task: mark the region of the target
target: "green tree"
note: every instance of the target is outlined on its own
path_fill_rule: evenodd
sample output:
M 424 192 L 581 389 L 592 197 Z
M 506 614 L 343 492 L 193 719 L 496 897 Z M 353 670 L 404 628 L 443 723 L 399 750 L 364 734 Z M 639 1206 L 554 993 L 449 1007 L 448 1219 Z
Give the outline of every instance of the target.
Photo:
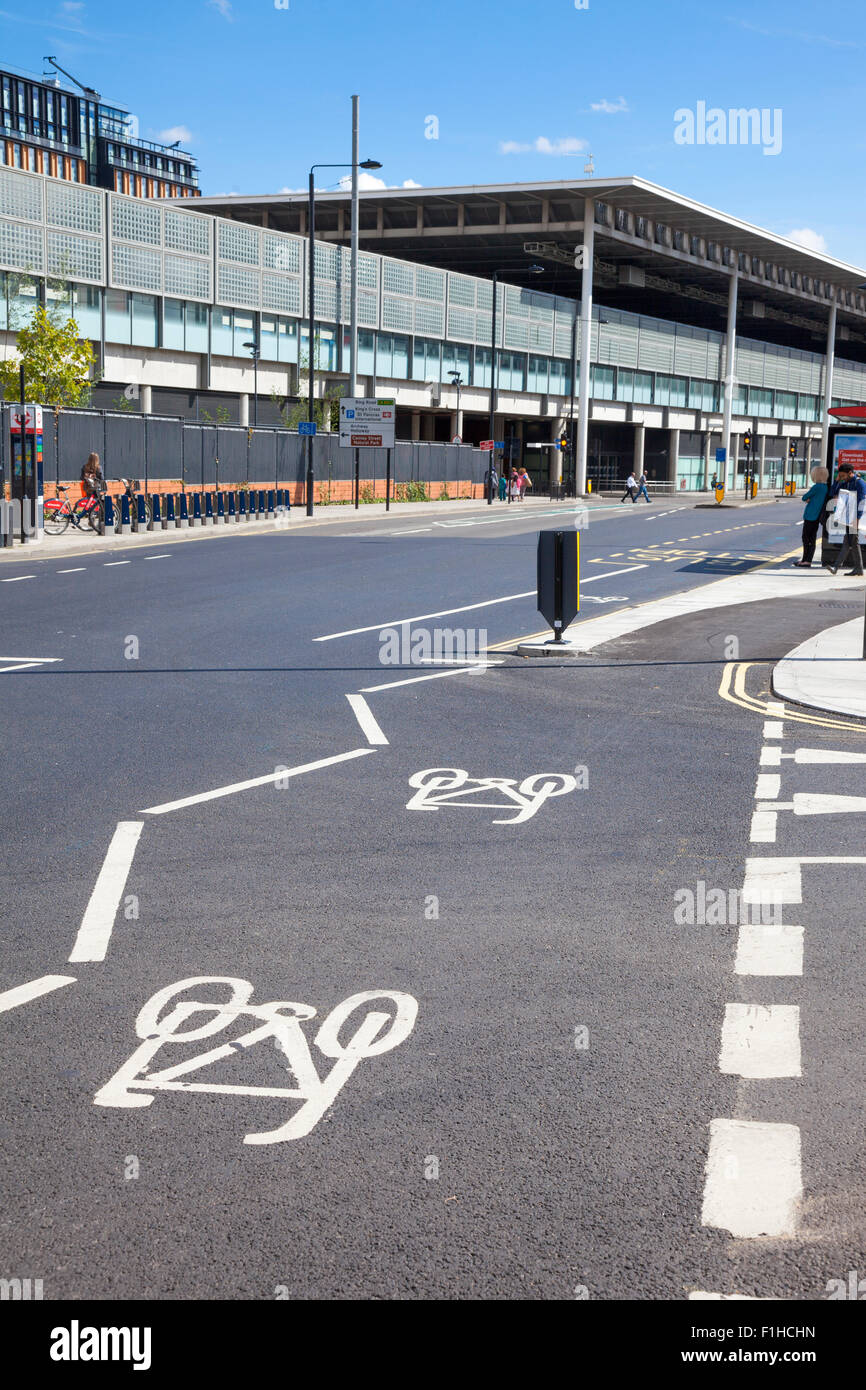
M 29 322 L 18 330 L 16 346 L 17 357 L 0 362 L 0 384 L 8 401 L 18 398 L 20 366 L 24 367 L 27 399 L 41 404 L 60 407 L 82 406 L 89 403 L 95 362 L 93 347 L 89 341 L 80 339 L 77 325 L 72 317 L 63 322 L 54 321 L 46 309 L 40 305 L 34 312 Z

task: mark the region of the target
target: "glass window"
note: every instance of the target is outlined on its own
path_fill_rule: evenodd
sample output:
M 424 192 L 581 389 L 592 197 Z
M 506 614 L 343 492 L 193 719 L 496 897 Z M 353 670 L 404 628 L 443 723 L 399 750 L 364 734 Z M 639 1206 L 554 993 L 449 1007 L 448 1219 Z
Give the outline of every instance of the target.
M 687 388 L 688 384 L 686 379 L 656 373 L 655 390 L 655 404 L 679 406 L 686 407 L 687 397 Z
M 281 317 L 278 321 L 278 359 L 282 362 L 298 363 L 298 324 L 296 320 Z
M 717 412 L 719 408 L 718 395 L 718 387 L 716 383 L 693 379 L 689 383 L 689 404 L 690 408 L 712 413 Z
M 262 315 L 260 322 L 260 332 L 259 337 L 261 359 L 274 361 L 278 360 L 278 344 L 277 321 L 276 316 Z
M 527 385 L 530 392 L 547 394 L 549 389 L 550 364 L 547 358 L 530 355 L 528 367 L 528 380 Z
M 416 336 L 414 340 L 412 379 L 423 382 L 430 380 L 440 381 L 441 371 L 441 343 L 437 340 Z
M 614 367 L 592 363 L 591 368 L 591 396 L 596 399 L 610 400 L 614 399 Z
M 748 388 L 745 386 L 737 386 L 735 390 L 733 404 L 733 412 L 738 415 L 744 415 L 748 414 Z
M 775 391 L 775 418 L 793 420 L 797 418 L 797 394 L 792 392 Z
M 255 340 L 255 316 L 251 313 L 236 309 L 234 312 L 233 355 L 238 357 L 247 358 L 251 356 L 250 351 L 244 344 Z
M 570 369 L 570 364 L 562 360 L 551 360 L 549 364 L 550 372 L 550 382 L 549 389 L 551 394 L 562 396 L 569 395 L 571 390 Z
M 798 419 L 808 421 L 816 421 L 819 417 L 819 398 L 816 396 L 801 394 L 798 399 Z
M 74 285 L 72 289 L 73 295 L 73 316 L 81 336 L 98 341 L 101 336 L 101 297 L 103 292 L 100 288 L 93 286 Z
M 358 329 L 358 374 L 373 376 L 375 369 L 375 335 L 373 331 Z
M 106 338 L 108 342 L 131 344 L 131 334 L 130 294 L 125 290 L 106 289 Z
M 491 352 L 490 348 L 476 347 L 474 354 L 474 362 L 472 376 L 472 384 L 484 388 L 490 389 L 490 374 Z
M 136 345 L 156 347 L 158 342 L 158 327 L 157 300 L 156 296 L 139 293 L 132 293 L 132 343 Z
M 402 335 L 393 335 L 393 355 L 392 376 L 396 379 L 404 380 L 408 378 L 409 372 L 409 338 Z
M 163 347 L 183 350 L 185 346 L 184 319 L 184 302 L 176 299 L 166 298 L 164 302 L 163 333 Z
M 616 394 L 616 398 L 620 401 L 632 401 L 634 397 L 634 373 L 631 369 L 621 368 L 617 371 Z
M 442 359 L 441 380 L 450 381 L 450 373 L 455 371 L 460 373 L 463 383 L 468 383 L 470 368 L 470 348 L 466 345 L 446 343 L 442 345 Z
M 635 403 L 648 404 L 654 403 L 654 383 L 652 373 L 635 371 L 634 376 L 634 394 L 633 398 Z
M 232 310 L 216 307 L 213 309 L 212 328 L 212 350 L 215 355 L 231 356 L 233 348 L 232 323 Z
M 208 305 L 197 303 L 187 302 L 185 306 L 185 347 L 186 351 L 205 353 L 208 348 Z
M 773 391 L 763 388 L 749 387 L 749 413 L 763 417 L 773 417 Z
M 377 336 L 375 374 L 377 378 L 388 378 L 392 377 L 393 347 L 392 334 L 380 333 Z

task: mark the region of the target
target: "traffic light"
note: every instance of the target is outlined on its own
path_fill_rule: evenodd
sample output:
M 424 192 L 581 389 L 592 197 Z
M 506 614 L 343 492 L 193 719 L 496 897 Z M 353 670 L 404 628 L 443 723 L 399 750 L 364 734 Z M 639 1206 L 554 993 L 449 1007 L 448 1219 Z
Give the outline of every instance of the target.
M 562 452 L 567 452 L 569 445 L 567 436 L 563 433 L 560 438 L 558 447 Z
M 793 440 L 789 444 L 789 457 L 793 460 L 796 456 L 796 446 Z
M 744 449 L 748 452 L 750 452 L 752 447 L 752 439 L 751 434 L 747 432 L 743 437 L 743 441 Z

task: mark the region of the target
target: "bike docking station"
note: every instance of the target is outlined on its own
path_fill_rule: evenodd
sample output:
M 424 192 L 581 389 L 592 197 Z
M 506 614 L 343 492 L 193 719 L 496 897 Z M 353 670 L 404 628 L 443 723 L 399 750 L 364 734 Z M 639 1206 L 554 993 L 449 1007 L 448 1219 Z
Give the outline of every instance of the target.
M 576 657 L 580 652 L 563 634 L 579 611 L 579 582 L 580 542 L 579 529 L 566 531 L 542 531 L 538 538 L 537 561 L 537 607 L 553 629 L 552 637 L 519 643 L 517 649 L 518 655 L 529 657 Z

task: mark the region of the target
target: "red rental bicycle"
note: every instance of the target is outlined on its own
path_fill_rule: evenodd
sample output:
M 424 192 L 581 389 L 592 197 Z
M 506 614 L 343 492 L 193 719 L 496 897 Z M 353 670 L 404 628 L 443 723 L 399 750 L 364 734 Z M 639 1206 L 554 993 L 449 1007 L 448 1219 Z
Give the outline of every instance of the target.
M 83 531 L 88 527 L 95 532 L 99 532 L 102 513 L 101 499 L 94 495 L 79 498 L 71 505 L 66 495 L 68 488 L 58 484 L 57 491 L 65 495 L 61 498 L 46 499 L 43 505 L 43 522 L 45 530 L 50 534 L 63 534 L 71 524 Z

